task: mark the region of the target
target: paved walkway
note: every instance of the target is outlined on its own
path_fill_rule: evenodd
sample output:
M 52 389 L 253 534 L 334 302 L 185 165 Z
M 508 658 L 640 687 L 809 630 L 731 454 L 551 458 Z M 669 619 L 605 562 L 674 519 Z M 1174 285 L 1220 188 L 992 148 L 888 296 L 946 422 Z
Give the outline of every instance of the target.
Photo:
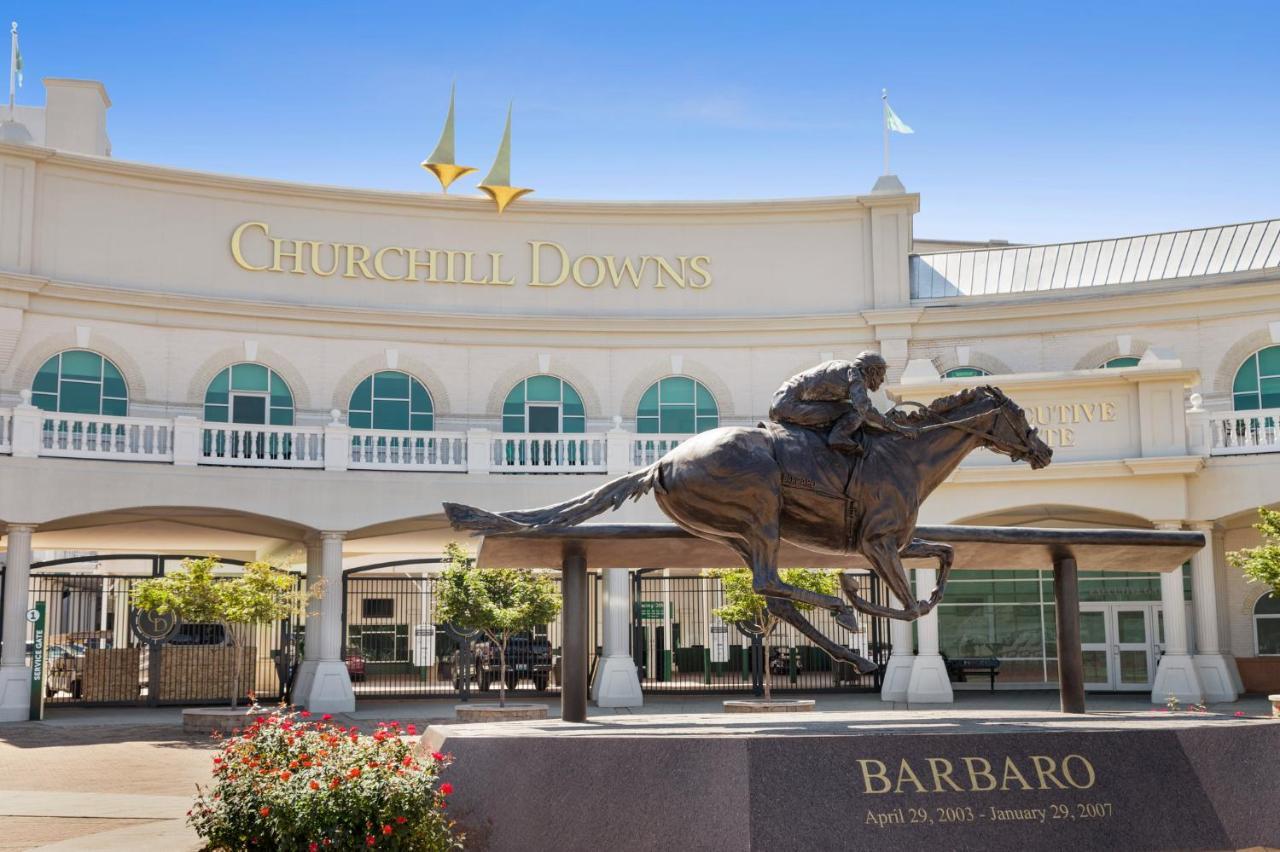
M 50 708 L 45 722 L 0 724 L 0 850 L 65 850 L 187 852 L 201 847 L 185 824 L 185 814 L 197 784 L 208 783 L 214 744 L 209 738 L 181 732 L 181 708 Z M 1056 692 L 965 692 L 957 692 L 955 705 L 913 707 L 886 704 L 873 694 L 813 694 L 818 710 L 841 716 L 852 714 L 863 725 L 946 727 L 956 731 L 960 719 L 985 716 L 997 725 L 1113 725 L 1120 716 L 1149 720 L 1141 724 L 1185 724 L 1201 714 L 1184 712 L 1171 715 L 1152 706 L 1147 695 L 1089 695 L 1090 716 L 1061 717 Z M 600 728 L 674 732 L 682 726 L 681 715 L 693 726 L 715 723 L 760 728 L 759 717 L 727 719 L 720 714 L 722 695 L 648 696 L 644 709 L 590 709 L 589 717 L 607 723 Z M 427 725 L 453 722 L 456 698 L 411 700 L 361 700 L 356 712 L 339 720 L 370 728 L 378 721 L 393 719 L 426 729 Z M 1234 720 L 1237 711 L 1254 720 L 1270 716 L 1270 704 L 1261 696 L 1251 696 L 1233 704 L 1210 706 L 1212 716 Z M 559 716 L 558 699 L 546 699 L 551 717 Z

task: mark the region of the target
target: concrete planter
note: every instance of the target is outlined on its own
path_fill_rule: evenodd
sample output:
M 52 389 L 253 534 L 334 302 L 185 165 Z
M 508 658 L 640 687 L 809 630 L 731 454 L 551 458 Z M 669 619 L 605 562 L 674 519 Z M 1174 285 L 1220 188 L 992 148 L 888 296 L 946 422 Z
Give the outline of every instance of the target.
M 745 699 L 743 700 L 727 700 L 723 702 L 724 712 L 729 713 L 786 713 L 811 712 L 815 710 L 815 701 L 807 699 L 787 699 L 767 701 L 763 699 Z
M 546 706 L 541 704 L 509 704 L 504 707 L 488 703 L 471 705 L 454 705 L 458 722 L 505 722 L 512 721 L 545 720 L 548 716 Z
M 1268 696 L 1271 703 L 1272 709 L 1272 714 L 1274 718 L 1280 718 L 1280 694 L 1272 694 Z
M 251 724 L 257 717 L 269 715 L 278 708 L 266 709 L 262 708 L 252 709 L 242 706 L 234 709 L 227 707 L 208 707 L 186 708 L 182 711 L 184 732 L 210 734 L 215 732 L 229 734 L 236 728 L 242 729 Z

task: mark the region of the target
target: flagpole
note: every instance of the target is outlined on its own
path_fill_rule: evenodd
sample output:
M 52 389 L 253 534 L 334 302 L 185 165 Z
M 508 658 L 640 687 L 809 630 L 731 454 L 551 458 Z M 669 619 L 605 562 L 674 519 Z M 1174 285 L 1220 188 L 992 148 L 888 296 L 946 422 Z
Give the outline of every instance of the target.
M 11 22 L 11 56 L 9 82 L 9 120 L 14 121 L 16 88 L 16 67 L 18 28 L 16 21 Z
M 884 125 L 884 174 L 888 174 L 888 92 L 887 88 L 882 88 L 881 93 L 881 121 Z M 11 83 L 8 90 L 14 90 Z

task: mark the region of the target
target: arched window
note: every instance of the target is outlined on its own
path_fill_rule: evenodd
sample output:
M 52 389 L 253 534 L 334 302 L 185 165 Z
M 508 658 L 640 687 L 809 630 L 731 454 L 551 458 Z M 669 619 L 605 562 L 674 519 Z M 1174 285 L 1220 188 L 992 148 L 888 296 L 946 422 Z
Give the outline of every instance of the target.
M 571 385 L 557 377 L 549 375 L 536 375 L 523 380 L 508 393 L 503 408 L 503 431 L 510 433 L 524 432 L 533 433 L 585 433 L 585 411 L 581 397 Z
M 107 359 L 94 352 L 76 349 L 63 351 L 47 360 L 38 371 L 32 384 L 32 401 L 35 406 L 46 411 L 100 415 L 127 415 L 128 407 L 127 389 L 120 370 Z
M 434 425 L 433 400 L 422 383 L 406 373 L 398 371 L 380 371 L 362 381 L 352 393 L 349 404 L 348 423 L 353 428 L 411 431 L 431 431 Z
M 1254 610 L 1255 635 L 1258 655 L 1280 655 L 1280 597 L 1273 592 L 1262 597 L 1255 603 Z
M 976 367 L 967 366 L 956 368 L 949 370 L 944 374 L 943 378 L 967 378 L 992 375 L 987 371 Z
M 688 377 L 674 376 L 664 378 L 650 386 L 641 398 L 637 410 L 637 432 L 644 434 L 670 433 L 681 434 L 690 434 L 718 427 L 718 407 L 713 395 L 702 383 Z
M 287 383 L 274 371 L 256 363 L 240 363 L 226 368 L 213 379 L 206 392 L 204 408 L 204 419 L 211 422 L 262 425 L 293 425 L 293 398 Z
M 1125 368 L 1138 366 L 1141 358 L 1129 356 L 1122 356 L 1109 359 L 1100 366 L 1102 368 Z
M 1235 410 L 1252 410 L 1280 408 L 1280 346 L 1271 346 L 1257 352 L 1247 358 L 1237 371 L 1233 385 L 1233 398 Z

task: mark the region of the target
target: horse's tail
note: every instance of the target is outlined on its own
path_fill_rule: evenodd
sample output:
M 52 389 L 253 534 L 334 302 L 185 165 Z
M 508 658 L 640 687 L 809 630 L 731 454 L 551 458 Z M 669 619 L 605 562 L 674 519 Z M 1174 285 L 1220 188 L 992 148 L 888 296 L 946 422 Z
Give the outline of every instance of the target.
M 479 508 L 453 503 L 443 503 L 445 511 L 455 529 L 489 533 L 494 533 L 574 526 L 607 510 L 616 510 L 628 499 L 635 500 L 652 490 L 662 490 L 658 463 L 617 478 L 594 490 L 557 504 L 532 510 L 500 512 L 491 512 Z

